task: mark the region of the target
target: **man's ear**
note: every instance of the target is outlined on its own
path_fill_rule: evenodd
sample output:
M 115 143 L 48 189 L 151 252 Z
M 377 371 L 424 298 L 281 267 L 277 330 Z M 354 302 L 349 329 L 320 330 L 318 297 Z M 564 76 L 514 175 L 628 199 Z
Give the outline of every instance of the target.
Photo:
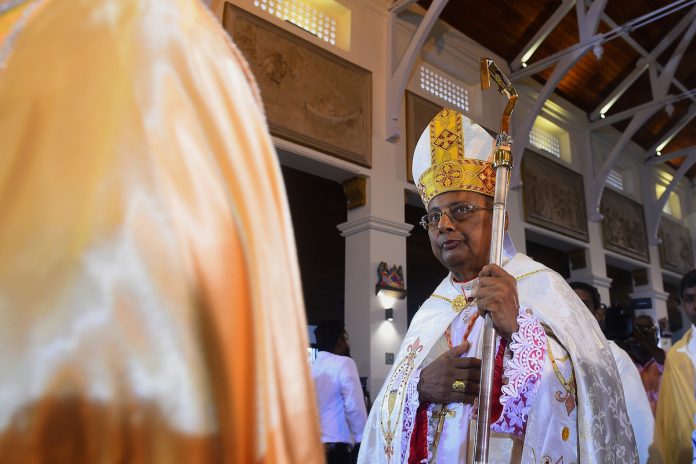
M 509 217 L 507 209 L 506 209 L 505 213 L 504 230 L 507 232 L 509 224 Z

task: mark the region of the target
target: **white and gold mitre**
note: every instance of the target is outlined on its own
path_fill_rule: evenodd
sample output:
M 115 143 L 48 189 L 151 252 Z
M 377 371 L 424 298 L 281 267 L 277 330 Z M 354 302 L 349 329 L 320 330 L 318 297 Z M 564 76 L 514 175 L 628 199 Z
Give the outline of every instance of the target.
M 471 191 L 494 197 L 495 185 L 495 172 L 492 163 L 495 146 L 494 140 L 485 129 L 457 111 L 444 108 L 431 121 L 418 140 L 414 153 L 412 167 L 413 178 L 416 180 L 419 193 L 427 209 L 431 199 L 440 194 L 451 191 Z

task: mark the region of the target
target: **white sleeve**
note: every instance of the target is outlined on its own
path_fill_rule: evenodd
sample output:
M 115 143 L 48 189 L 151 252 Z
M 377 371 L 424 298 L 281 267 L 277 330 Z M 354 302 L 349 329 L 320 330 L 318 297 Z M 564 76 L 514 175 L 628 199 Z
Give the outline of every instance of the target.
M 343 400 L 346 417 L 350 431 L 353 436 L 356 443 L 361 442 L 364 428 L 367 420 L 367 416 L 364 397 L 356 365 L 354 361 L 350 358 L 346 357 L 342 368 L 340 372 L 340 389 Z

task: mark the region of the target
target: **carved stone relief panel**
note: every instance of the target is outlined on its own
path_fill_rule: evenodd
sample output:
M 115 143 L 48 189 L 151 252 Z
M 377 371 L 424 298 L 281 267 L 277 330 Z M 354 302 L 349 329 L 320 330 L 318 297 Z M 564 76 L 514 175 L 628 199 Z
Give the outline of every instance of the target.
M 661 264 L 662 268 L 683 274 L 694 268 L 694 261 L 691 236 L 688 228 L 676 222 L 663 217 L 660 222 L 658 233 L 661 243 L 659 247 Z
M 642 205 L 606 187 L 602 196 L 600 211 L 604 218 L 602 222 L 602 228 L 604 244 L 604 248 L 645 262 L 649 262 L 649 257 L 644 213 Z
M 583 241 L 589 241 L 583 177 L 579 174 L 546 157 L 529 150 L 525 150 L 522 165 L 523 193 L 525 220 L 530 223 L 540 226 Z
M 371 73 L 299 37 L 227 2 L 223 19 L 223 26 L 247 60 L 259 86 L 269 124 L 272 134 L 326 153 L 367 167 L 371 167 L 372 127 L 372 77 Z

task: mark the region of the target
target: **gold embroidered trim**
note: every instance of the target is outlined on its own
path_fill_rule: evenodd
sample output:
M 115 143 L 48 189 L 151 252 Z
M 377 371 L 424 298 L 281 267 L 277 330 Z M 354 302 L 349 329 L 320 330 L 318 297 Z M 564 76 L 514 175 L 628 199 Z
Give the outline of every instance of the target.
M 490 163 L 474 159 L 456 159 L 432 165 L 425 170 L 418 181 L 418 186 L 419 193 L 426 206 L 436 196 L 449 191 L 470 191 L 494 197 L 496 172 Z
M 443 108 L 431 121 L 429 126 L 430 132 L 431 164 L 437 164 L 452 160 L 461 160 L 465 158 L 464 149 L 464 144 L 462 126 L 462 116 L 459 112 Z
M 574 374 L 572 371 L 567 381 L 562 374 L 557 364 L 557 360 L 554 358 L 549 341 L 547 337 L 547 348 L 550 360 L 555 374 L 557 378 L 568 394 L 575 396 L 576 389 L 575 384 Z M 568 355 L 566 359 L 570 356 Z M 559 362 L 561 362 L 559 358 Z
M 448 298 L 434 293 L 430 296 L 432 297 L 440 299 L 450 303 L 452 309 L 456 314 L 467 308 L 476 304 L 476 300 L 472 300 L 471 302 L 467 302 L 465 295 L 459 295 L 453 299 Z M 550 269 L 546 268 L 542 268 L 520 275 L 522 276 L 515 277 L 516 281 L 519 281 L 525 278 L 538 273 L 543 272 L 554 272 Z
M 431 415 L 438 417 L 438 424 L 434 436 L 432 446 L 432 453 L 431 462 L 436 463 L 437 461 L 437 454 L 439 443 L 444 426 L 445 419 L 448 417 L 456 417 L 456 411 L 448 409 L 447 405 L 442 405 L 442 407 L 436 412 Z
M 514 278 L 518 281 L 535 274 L 542 272 L 556 272 L 548 268 L 541 268 L 521 275 Z
M 403 410 L 404 402 L 406 394 L 406 388 L 414 367 L 415 358 L 423 349 L 419 337 L 407 348 L 408 354 L 397 366 L 390 378 L 386 388 L 385 396 L 382 401 L 380 419 L 380 427 L 385 441 L 384 452 L 388 463 L 391 463 L 394 452 L 393 441 L 397 432 Z M 398 411 L 394 423 L 391 420 L 391 419 L 398 401 Z

